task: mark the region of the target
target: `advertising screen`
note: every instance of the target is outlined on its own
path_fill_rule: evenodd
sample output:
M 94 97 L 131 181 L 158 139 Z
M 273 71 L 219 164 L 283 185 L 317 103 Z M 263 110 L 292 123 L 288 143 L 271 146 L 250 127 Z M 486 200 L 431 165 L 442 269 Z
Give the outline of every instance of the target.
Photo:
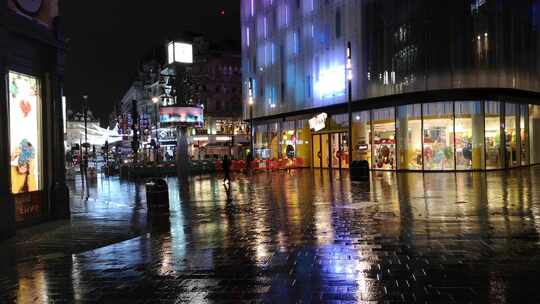
M 10 157 L 11 163 L 11 175 L 12 193 L 17 194 L 37 191 L 41 189 L 41 170 L 42 166 L 41 133 L 40 123 L 41 115 L 41 110 L 40 91 L 38 79 L 34 77 L 10 71 L 9 78 L 10 144 L 11 153 Z
M 164 126 L 177 126 L 175 125 L 183 126 L 202 127 L 204 124 L 203 109 L 199 107 L 161 107 L 159 111 L 160 113 L 160 124 Z

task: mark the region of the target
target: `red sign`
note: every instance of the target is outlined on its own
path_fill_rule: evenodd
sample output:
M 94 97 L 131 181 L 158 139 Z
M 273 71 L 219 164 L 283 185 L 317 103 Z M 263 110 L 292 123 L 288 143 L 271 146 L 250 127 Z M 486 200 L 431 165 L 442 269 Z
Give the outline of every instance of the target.
M 38 218 L 43 215 L 42 206 L 42 191 L 36 191 L 34 192 L 30 192 L 18 194 L 14 195 L 16 215 L 16 222 L 19 223 Z

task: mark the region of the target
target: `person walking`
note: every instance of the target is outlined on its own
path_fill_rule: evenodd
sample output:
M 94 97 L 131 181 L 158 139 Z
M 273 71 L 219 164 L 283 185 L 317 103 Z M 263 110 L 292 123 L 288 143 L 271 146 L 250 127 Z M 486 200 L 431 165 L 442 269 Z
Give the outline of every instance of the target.
M 230 183 L 230 167 L 231 163 L 227 155 L 226 154 L 223 158 L 222 164 L 222 168 L 224 176 L 224 183 L 226 182 Z

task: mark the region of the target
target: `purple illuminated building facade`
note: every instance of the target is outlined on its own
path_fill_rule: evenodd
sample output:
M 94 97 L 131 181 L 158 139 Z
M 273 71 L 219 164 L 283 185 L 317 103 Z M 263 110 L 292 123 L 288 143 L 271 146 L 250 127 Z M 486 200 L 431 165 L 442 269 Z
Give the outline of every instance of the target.
M 483 0 L 430 1 L 422 0 L 241 0 L 241 6 L 244 118 L 248 120 L 251 106 L 254 120 L 254 148 L 257 158 L 270 159 L 299 158 L 305 167 L 343 169 L 349 168 L 349 156 L 354 160 L 367 160 L 373 170 L 459 171 L 502 169 L 540 164 L 540 0 L 499 1 Z M 348 107 L 347 43 L 351 45 L 352 69 L 352 118 L 349 123 Z

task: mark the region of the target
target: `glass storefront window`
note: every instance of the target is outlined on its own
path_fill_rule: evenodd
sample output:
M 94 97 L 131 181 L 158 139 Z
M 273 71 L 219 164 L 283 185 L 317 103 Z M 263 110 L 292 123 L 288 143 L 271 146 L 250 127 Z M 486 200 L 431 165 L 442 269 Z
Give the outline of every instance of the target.
M 528 136 L 530 144 L 530 164 L 540 164 L 540 105 L 529 105 L 529 136 Z
M 362 112 L 357 112 L 353 113 L 352 133 L 353 147 L 353 160 L 367 160 L 372 167 L 371 154 L 371 132 L 370 115 L 370 111 L 364 111 Z
M 254 146 L 255 152 L 255 158 L 260 159 L 266 159 L 270 158 L 270 151 L 268 148 L 268 126 L 266 125 L 258 125 L 255 129 L 255 144 L 254 142 L 255 148 Z
M 454 157 L 454 133 L 453 106 L 453 102 L 437 102 L 435 103 L 423 104 L 423 121 L 424 169 L 427 170 L 455 170 Z
M 296 143 L 295 125 L 295 121 L 286 121 L 281 123 L 281 137 L 280 141 L 281 153 L 281 158 L 287 158 L 291 159 L 295 157 L 296 153 L 296 148 L 295 141 Z
M 344 114 L 333 115 L 331 116 L 332 126 L 330 126 L 334 129 L 344 129 L 348 128 L 348 114 L 346 113 Z
M 383 109 L 377 109 L 372 111 L 373 119 L 372 123 L 373 133 L 372 142 L 373 152 L 373 168 L 375 169 L 392 170 L 396 168 L 395 143 L 395 108 L 385 108 Z
M 501 141 L 501 103 L 497 101 L 486 101 L 484 106 L 485 108 L 485 149 L 486 169 L 496 169 L 503 168 L 503 157 Z
M 270 157 L 272 159 L 276 159 L 280 157 L 279 152 L 279 123 L 270 123 L 268 126 L 268 130 Z
M 525 166 L 530 164 L 529 138 L 529 116 L 528 105 L 523 104 L 519 106 L 521 110 L 520 113 L 520 128 L 521 158 L 521 165 Z
M 505 139 L 506 153 L 505 155 L 506 167 L 514 167 L 519 166 L 520 162 L 519 157 L 519 151 L 520 149 L 518 140 L 519 128 L 518 112 L 517 105 L 512 103 L 505 103 Z
M 398 107 L 398 111 L 396 119 L 397 124 L 396 129 L 398 148 L 398 168 L 404 170 L 422 170 L 422 126 L 421 115 L 422 110 L 420 104 L 415 104 L 413 105 L 406 105 Z
M 463 102 L 455 102 L 455 121 L 456 169 L 461 170 L 484 169 L 485 165 L 484 156 L 484 121 L 482 107 L 482 102 L 476 101 L 467 101 Z
M 297 135 L 296 144 L 296 156 L 299 160 L 301 165 L 308 167 L 311 165 L 311 131 L 309 127 L 309 124 L 307 120 L 298 120 L 296 123 L 296 131 Z

